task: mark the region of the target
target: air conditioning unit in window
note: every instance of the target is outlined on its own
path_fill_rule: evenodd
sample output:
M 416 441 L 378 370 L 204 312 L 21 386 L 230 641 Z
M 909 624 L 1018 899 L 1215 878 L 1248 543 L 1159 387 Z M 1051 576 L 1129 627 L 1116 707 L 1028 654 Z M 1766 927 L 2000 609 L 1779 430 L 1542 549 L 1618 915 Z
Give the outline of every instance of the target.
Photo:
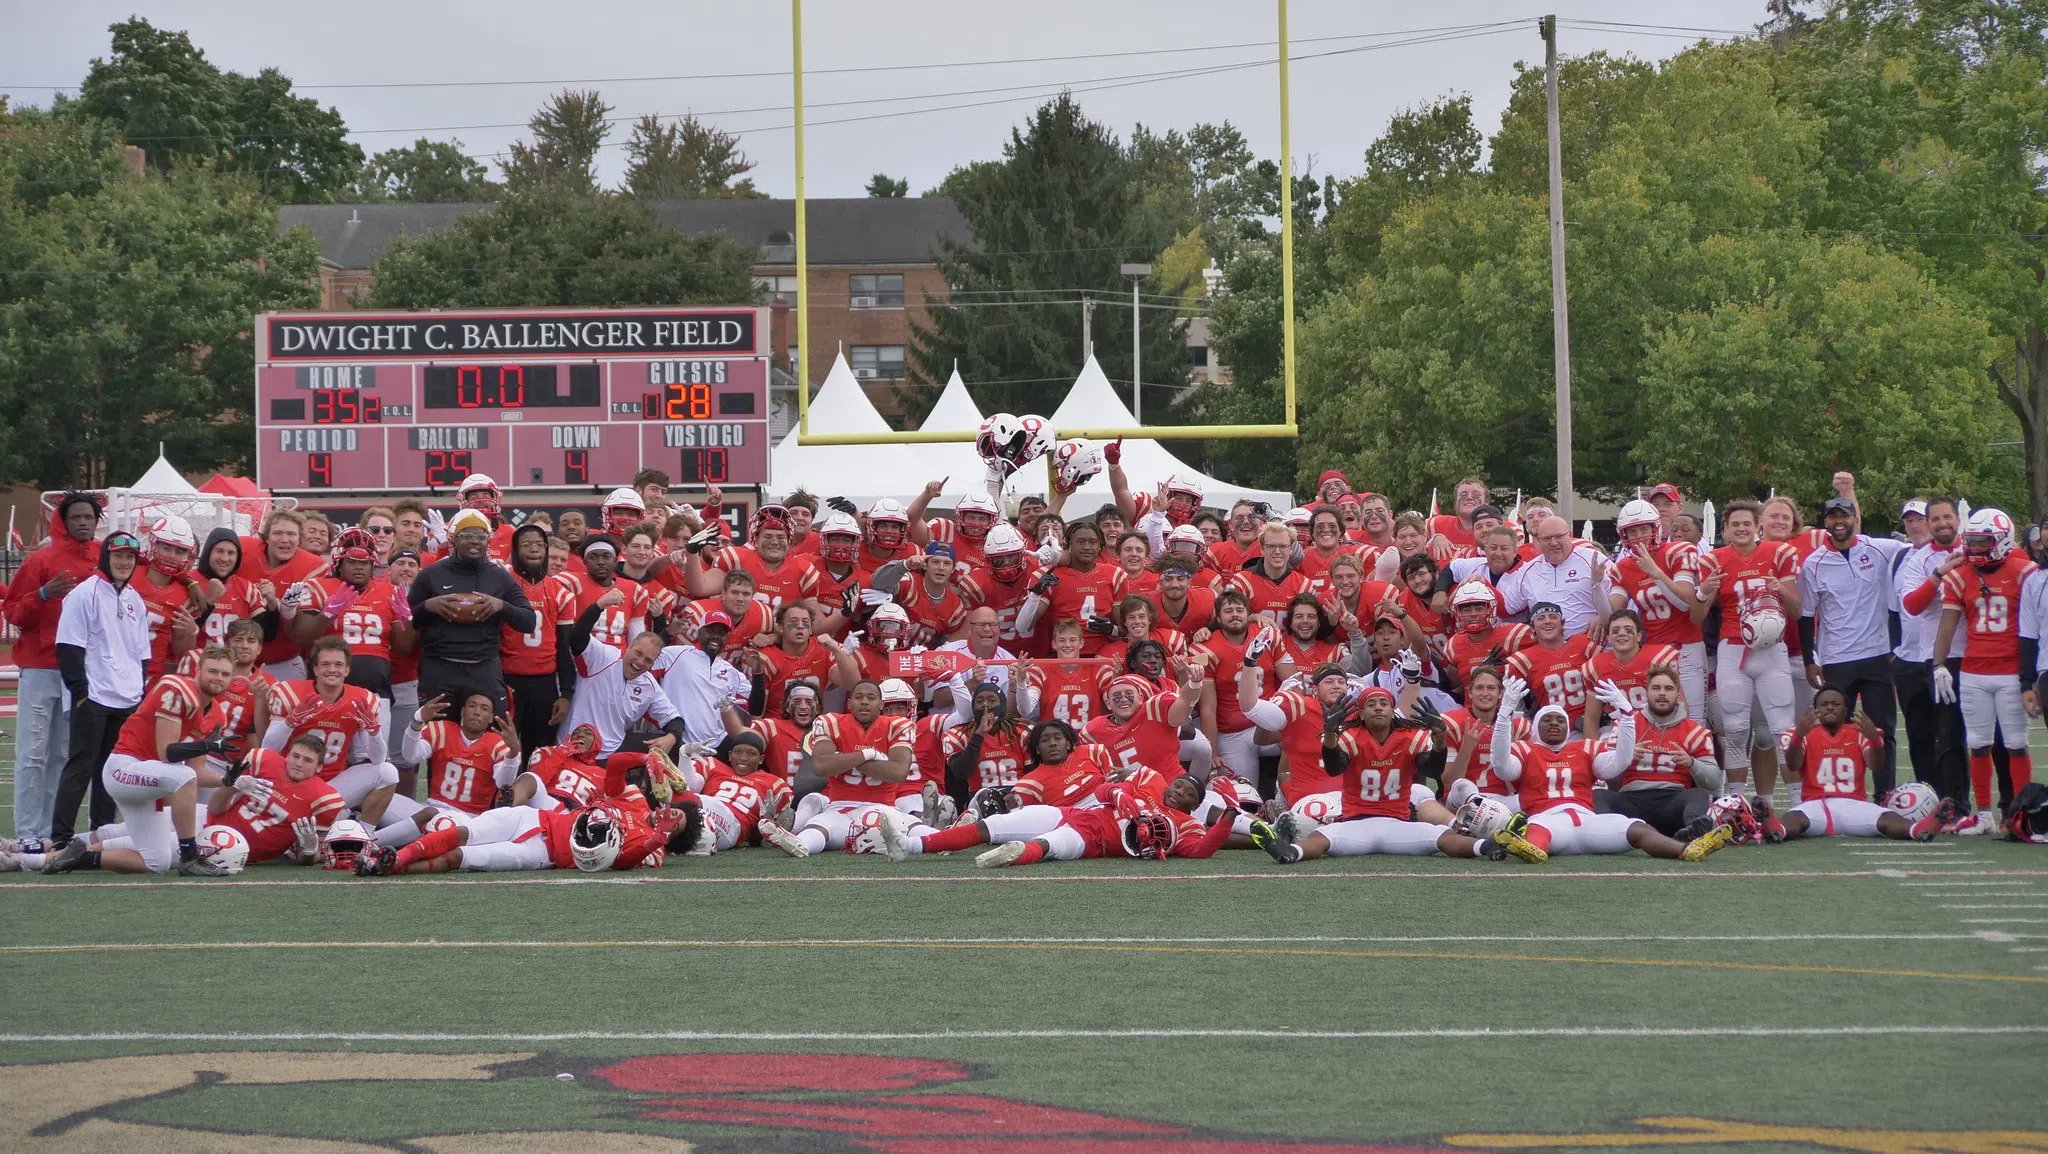
M 874 295 L 856 295 L 851 298 L 851 308 L 876 308 L 879 304 L 879 298 Z
M 860 367 L 853 369 L 854 376 L 858 379 L 866 380 L 871 379 L 878 379 L 880 374 L 876 368 L 870 367 Z

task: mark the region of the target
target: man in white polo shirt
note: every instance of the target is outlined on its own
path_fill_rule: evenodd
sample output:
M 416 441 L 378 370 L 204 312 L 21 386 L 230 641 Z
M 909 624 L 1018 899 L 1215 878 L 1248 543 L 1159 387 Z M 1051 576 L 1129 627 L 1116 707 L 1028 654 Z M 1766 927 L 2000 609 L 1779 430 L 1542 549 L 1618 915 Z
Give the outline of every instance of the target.
M 1560 517 L 1552 516 L 1538 520 L 1534 528 L 1535 540 L 1542 552 L 1508 573 L 1497 586 L 1506 615 L 1520 614 L 1539 602 L 1555 604 L 1563 612 L 1566 635 L 1586 634 L 1596 647 L 1603 643 L 1610 607 L 1605 562 L 1590 548 L 1575 548 L 1569 523 Z
M 1858 512 L 1848 498 L 1832 497 L 1821 508 L 1826 544 L 1808 555 L 1798 571 L 1801 616 L 1798 622 L 1807 680 L 1816 690 L 1826 683 L 1845 692 L 1850 709 L 1859 708 L 1875 722 L 1884 735 L 1883 755 L 1871 776 L 1876 797 L 1881 799 L 1894 787 L 1896 776 L 1895 728 L 1897 711 L 1892 676 L 1890 619 L 1896 600 L 1892 585 L 1892 561 L 1906 546 L 1905 542 L 1867 537 L 1857 532 Z

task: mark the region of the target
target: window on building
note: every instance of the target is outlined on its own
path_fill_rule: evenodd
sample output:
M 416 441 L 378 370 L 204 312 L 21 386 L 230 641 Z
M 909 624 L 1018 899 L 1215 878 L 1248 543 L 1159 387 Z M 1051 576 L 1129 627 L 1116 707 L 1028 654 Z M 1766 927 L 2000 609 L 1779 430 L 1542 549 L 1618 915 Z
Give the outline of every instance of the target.
M 787 276 L 756 276 L 755 281 L 761 301 L 765 303 L 780 301 L 793 308 L 796 304 L 797 288 L 797 278 L 792 275 Z
M 1209 363 L 1209 350 L 1207 346 L 1198 345 L 1189 347 L 1193 366 L 1198 367 L 1206 367 Z
M 860 274 L 850 276 L 851 308 L 904 308 L 904 277 L 900 274 Z
M 901 346 L 851 346 L 848 350 L 849 364 L 857 378 L 868 379 L 899 379 L 905 375 L 905 348 Z

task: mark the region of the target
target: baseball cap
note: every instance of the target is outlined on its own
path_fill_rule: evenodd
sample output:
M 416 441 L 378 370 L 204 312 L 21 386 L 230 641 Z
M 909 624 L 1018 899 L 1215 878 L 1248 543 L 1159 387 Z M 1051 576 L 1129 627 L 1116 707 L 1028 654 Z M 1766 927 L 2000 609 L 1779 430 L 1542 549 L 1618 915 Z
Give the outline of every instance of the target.
M 134 534 L 124 531 L 116 531 L 108 535 L 101 543 L 102 550 L 106 552 L 118 551 L 141 552 L 141 542 Z
M 952 544 L 940 541 L 932 541 L 925 547 L 925 553 L 929 556 L 942 556 L 953 560 L 956 555 Z
M 1501 509 L 1496 505 L 1490 504 L 1482 504 L 1474 509 L 1472 515 L 1474 520 L 1483 517 L 1490 517 L 1496 520 L 1501 520 L 1504 516 Z
M 712 609 L 705 614 L 699 625 L 699 629 L 715 626 L 731 629 L 734 623 L 729 615 L 721 609 Z
M 1928 507 L 1926 499 L 1916 497 L 1905 502 L 1901 510 L 1901 516 L 1926 516 Z
M 1840 513 L 1853 516 L 1857 513 L 1854 504 L 1845 498 L 1837 496 L 1826 499 L 1821 508 L 1821 513 L 1823 517 L 1833 513 Z
M 1648 494 L 1648 499 L 1654 499 L 1660 497 L 1668 499 L 1674 502 L 1682 502 L 1682 494 L 1676 485 L 1667 482 L 1657 484 L 1651 488 Z

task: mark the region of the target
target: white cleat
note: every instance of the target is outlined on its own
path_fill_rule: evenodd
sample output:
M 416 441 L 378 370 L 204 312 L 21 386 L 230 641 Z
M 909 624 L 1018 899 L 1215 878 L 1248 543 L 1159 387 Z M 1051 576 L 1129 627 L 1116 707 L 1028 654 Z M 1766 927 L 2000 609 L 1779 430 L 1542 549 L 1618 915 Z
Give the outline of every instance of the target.
M 1998 828 L 1997 814 L 1989 810 L 1981 810 L 1972 815 L 1961 819 L 1951 832 L 1958 836 L 1979 836 L 1991 834 Z
M 905 862 L 912 854 L 909 842 L 911 835 L 906 827 L 894 822 L 885 821 L 877 827 L 882 841 L 885 853 L 892 862 L 899 863 Z
M 923 821 L 938 830 L 952 825 L 958 814 L 958 807 L 950 796 L 942 792 L 936 783 L 927 781 L 922 789 Z
M 1013 864 L 1024 855 L 1028 842 L 1013 841 L 1004 843 L 977 856 L 975 860 L 977 866 L 981 868 L 997 868 Z
M 23 867 L 21 863 L 12 852 L 0 852 L 0 873 L 21 871 Z
M 763 840 L 793 858 L 807 858 L 810 852 L 796 836 L 776 822 L 764 820 L 758 826 Z

